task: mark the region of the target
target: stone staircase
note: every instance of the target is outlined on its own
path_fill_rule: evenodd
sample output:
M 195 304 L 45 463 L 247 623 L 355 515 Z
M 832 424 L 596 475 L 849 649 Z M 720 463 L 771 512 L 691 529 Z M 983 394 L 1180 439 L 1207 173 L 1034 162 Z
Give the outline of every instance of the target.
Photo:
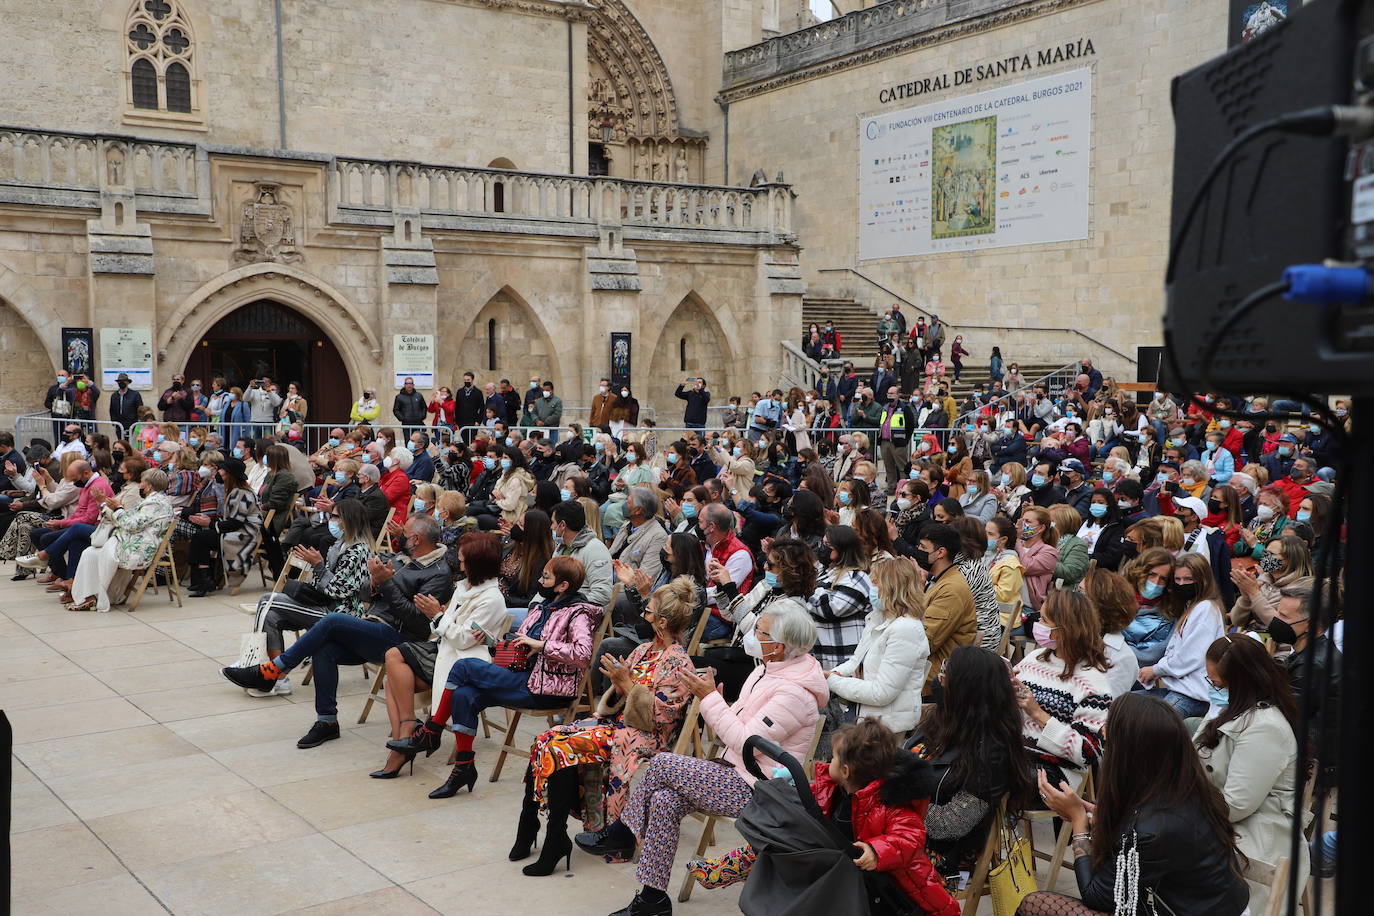
M 842 357 L 853 361 L 857 372 L 864 377 L 870 376 L 875 364 L 877 351 L 876 331 L 879 319 L 867 306 L 853 299 L 821 297 L 804 297 L 802 333 L 797 340 L 802 340 L 812 322 L 823 328 L 827 319 L 831 319 L 842 337 Z M 951 393 L 960 403 L 978 382 L 987 385 L 990 380 L 988 372 L 988 355 L 992 345 L 1006 346 L 994 341 L 986 343 L 969 340 L 968 345 L 976 354 L 964 362 L 964 372 L 958 383 L 954 383 L 950 366 Z M 1060 369 L 1062 364 L 1049 362 L 1017 360 L 1023 378 L 1029 382 Z M 949 343 L 953 340 L 948 336 L 942 356 L 947 362 Z M 914 322 L 916 316 L 907 314 L 909 322 Z

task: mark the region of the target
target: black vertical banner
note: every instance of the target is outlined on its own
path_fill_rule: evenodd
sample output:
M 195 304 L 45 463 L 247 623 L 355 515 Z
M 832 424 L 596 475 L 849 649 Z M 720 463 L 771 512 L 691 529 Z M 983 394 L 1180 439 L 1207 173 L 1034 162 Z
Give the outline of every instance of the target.
M 627 332 L 612 332 L 610 336 L 610 379 L 613 388 L 630 385 L 631 379 L 631 334 Z

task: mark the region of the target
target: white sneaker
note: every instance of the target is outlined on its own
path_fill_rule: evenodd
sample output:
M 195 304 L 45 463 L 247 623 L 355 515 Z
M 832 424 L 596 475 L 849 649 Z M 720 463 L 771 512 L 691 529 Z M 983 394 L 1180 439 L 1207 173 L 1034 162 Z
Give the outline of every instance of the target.
M 47 563 L 36 554 L 32 554 L 17 558 L 15 562 L 18 567 L 29 569 L 41 569 L 46 567 Z
M 264 698 L 274 696 L 288 696 L 292 694 L 292 688 L 288 677 L 282 677 L 277 680 L 274 685 L 272 690 L 264 691 L 253 688 L 246 689 L 246 692 L 249 696 L 257 698 Z

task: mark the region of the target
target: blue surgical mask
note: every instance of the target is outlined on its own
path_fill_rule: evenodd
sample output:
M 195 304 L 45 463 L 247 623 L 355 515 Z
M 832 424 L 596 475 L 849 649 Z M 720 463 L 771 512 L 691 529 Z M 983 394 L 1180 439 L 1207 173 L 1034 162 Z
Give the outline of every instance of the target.
M 595 450 L 598 452 L 604 451 L 605 446 L 603 441 L 598 440 L 594 444 Z
M 236 447 L 232 449 L 232 454 L 235 459 L 243 460 L 244 456 L 244 448 Z
M 515 446 L 515 441 L 512 436 L 507 436 L 504 441 L 506 447 L 510 448 Z
M 1295 514 L 1295 521 L 1300 522 L 1309 522 L 1312 514 L 1310 511 L 1300 510 Z
M 191 437 L 188 439 L 188 443 L 192 448 L 200 446 L 200 441 L 199 437 Z
M 695 503 L 690 504 L 684 503 L 681 507 L 682 514 L 686 518 L 695 518 L 697 514 L 697 507 Z
M 995 553 L 998 551 L 997 540 L 996 538 L 987 538 L 987 551 L 990 553 Z
M 919 479 L 919 470 L 913 467 L 908 474 L 908 479 L 913 480 Z
M 156 442 L 159 443 L 166 441 L 166 435 L 159 433 L 156 438 Z
M 737 446 L 732 449 L 733 456 L 737 458 L 742 457 L 743 453 L 742 447 Z
M 327 441 L 328 446 L 332 448 L 336 447 L 340 444 L 340 440 L 336 437 L 330 437 Z
M 838 495 L 839 502 L 843 505 L 849 505 L 851 501 L 850 494 L 846 491 L 841 491 Z
M 675 453 L 669 452 L 666 457 L 667 463 L 672 464 L 676 464 L 678 460 L 679 456 Z
M 1104 471 L 1103 476 L 1103 482 L 1109 484 L 1113 482 L 1115 478 L 1115 476 L 1112 472 L 1108 471 Z
M 1038 488 L 1046 484 L 1046 478 L 1042 475 L 1036 474 L 1031 477 L 1031 483 L 1033 487 Z
M 1108 507 L 1104 504 L 1093 503 L 1089 507 L 1089 511 L 1092 516 L 1100 519 L 1106 515 Z
M 336 482 L 342 484 L 346 481 L 346 474 L 342 471 L 335 471 L 333 475 Z
M 414 502 L 414 510 L 423 512 L 428 506 L 427 500 L 417 498 Z
M 1229 692 L 1228 688 L 1219 688 L 1215 686 L 1209 686 L 1208 691 L 1208 699 L 1211 704 L 1219 708 L 1226 708 L 1229 704 Z
M 420 450 L 420 446 L 417 442 L 412 441 L 408 443 L 408 447 L 411 452 L 417 452 Z
M 512 466 L 512 460 L 509 458 L 502 458 L 500 464 L 502 470 L 509 470 Z
M 1000 485 L 1005 488 L 1011 484 L 1012 480 L 1009 474 L 1004 473 L 1000 475 Z
M 1142 596 L 1149 600 L 1155 600 L 1162 596 L 1165 589 L 1162 584 L 1147 581 L 1142 588 Z
M 1286 446 L 1280 446 L 1277 450 L 1279 455 L 1283 457 L 1290 457 L 1293 453 L 1293 448 Z
M 366 464 L 371 464 L 373 461 L 373 455 L 369 452 L 364 452 L 361 457 L 361 461 Z
M 560 497 L 561 501 L 567 501 L 573 498 L 573 492 L 566 489 L 560 489 Z
M 344 534 L 343 526 L 336 519 L 330 519 L 328 522 L 328 528 L 331 535 L 335 540 L 341 540 Z
M 1162 471 L 1156 474 L 1155 482 L 1161 485 L 1163 485 L 1169 482 L 1169 477 L 1167 473 Z
M 949 454 L 957 454 L 958 450 L 958 445 L 952 444 L 948 446 L 947 450 Z
M 970 424 L 966 424 L 964 427 L 965 433 L 973 433 L 975 429 L 974 425 Z
M 763 581 L 768 588 L 777 588 L 779 584 L 777 575 L 774 571 L 768 570 L 764 572 Z

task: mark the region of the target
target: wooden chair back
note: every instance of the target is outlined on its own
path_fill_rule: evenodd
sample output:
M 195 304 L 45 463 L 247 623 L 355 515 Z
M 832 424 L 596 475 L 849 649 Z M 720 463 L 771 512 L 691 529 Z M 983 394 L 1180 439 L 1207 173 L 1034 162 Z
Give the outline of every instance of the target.
M 705 630 L 712 616 L 711 609 L 708 604 L 703 610 L 693 630 L 692 635 L 686 648 L 689 656 L 695 656 L 699 654 Z
M 378 553 L 387 553 L 392 552 L 392 542 L 390 530 L 390 525 L 395 515 L 395 507 L 389 508 L 382 527 L 381 533 L 377 539 L 376 546 Z
M 1268 887 L 1268 898 L 1264 909 L 1260 912 L 1252 911 L 1253 916 L 1280 916 L 1285 904 L 1290 872 L 1290 860 L 1286 855 L 1273 864 L 1251 857 L 1249 858 L 1245 876 L 1247 880 Z
M 175 601 L 178 607 L 183 607 L 175 564 L 172 554 L 171 542 L 175 529 L 175 518 L 167 523 L 167 527 L 147 566 L 141 571 L 134 571 L 137 586 L 127 609 L 131 612 L 136 610 L 145 591 L 150 587 L 155 594 L 157 591 L 156 576 L 159 569 L 165 572 L 169 601 Z
M 990 824 L 986 841 L 968 881 L 964 888 L 953 894 L 955 899 L 963 902 L 962 916 L 976 916 L 982 897 L 990 892 L 987 881 L 993 859 L 999 848 L 1000 833 L 1007 821 L 1006 798 L 999 803 L 994 814 L 995 819 Z

